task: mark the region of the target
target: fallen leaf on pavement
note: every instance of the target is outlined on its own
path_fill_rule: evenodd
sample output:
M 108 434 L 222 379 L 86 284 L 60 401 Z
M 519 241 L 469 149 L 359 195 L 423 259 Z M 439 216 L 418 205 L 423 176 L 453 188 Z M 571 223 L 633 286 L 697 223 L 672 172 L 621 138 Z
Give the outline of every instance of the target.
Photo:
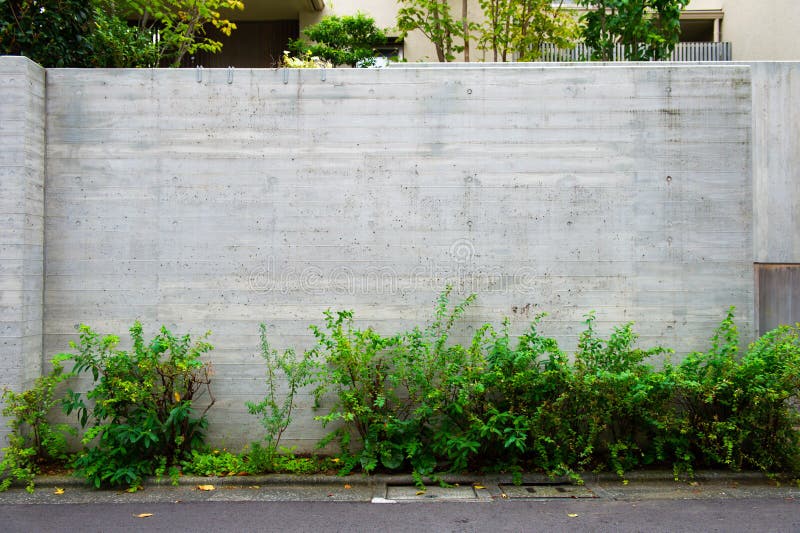
M 260 485 L 251 485 L 247 487 L 250 489 L 259 489 L 260 487 Z
M 153 513 L 142 513 L 140 514 L 133 515 L 136 517 L 139 518 L 147 518 L 153 516 Z
M 345 484 L 344 487 L 344 489 L 350 489 L 352 488 L 350 484 Z
M 578 514 L 574 513 L 569 513 L 567 516 L 571 518 L 578 517 Z
M 420 490 L 416 492 L 416 495 L 423 495 L 427 492 L 424 490 Z
M 198 490 L 205 491 L 211 491 L 215 490 L 215 487 L 212 485 L 198 485 L 197 488 Z
M 57 495 L 61 495 L 64 494 L 65 490 L 63 488 L 55 487 L 53 494 Z
M 472 486 L 474 487 L 473 488 L 478 490 L 485 489 L 484 485 L 476 484 Z

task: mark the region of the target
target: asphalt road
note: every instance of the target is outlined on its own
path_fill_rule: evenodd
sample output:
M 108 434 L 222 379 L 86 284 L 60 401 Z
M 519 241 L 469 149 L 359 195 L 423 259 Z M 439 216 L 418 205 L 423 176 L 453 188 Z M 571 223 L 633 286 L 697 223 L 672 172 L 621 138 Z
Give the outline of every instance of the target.
M 0 529 L 6 533 L 61 531 L 76 532 L 151 531 L 234 532 L 256 531 L 295 532 L 359 531 L 370 532 L 431 532 L 472 531 L 484 533 L 519 531 L 675 532 L 679 531 L 760 532 L 800 532 L 800 500 L 792 498 L 746 498 L 719 500 L 646 500 L 641 501 L 575 500 L 409 503 L 381 504 L 358 502 L 246 502 L 242 501 L 171 503 L 17 504 L 0 504 Z

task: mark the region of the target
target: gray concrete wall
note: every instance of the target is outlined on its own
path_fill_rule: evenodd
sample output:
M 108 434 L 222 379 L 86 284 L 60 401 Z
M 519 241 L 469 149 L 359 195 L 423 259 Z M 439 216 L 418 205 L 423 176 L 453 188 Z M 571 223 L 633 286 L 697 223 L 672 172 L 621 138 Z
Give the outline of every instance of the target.
M 236 70 L 231 84 L 225 70 L 206 70 L 199 84 L 193 70 L 48 70 L 46 272 L 44 351 L 48 356 L 65 349 L 77 323 L 87 323 L 103 333 L 123 333 L 137 317 L 152 332 L 162 323 L 181 332 L 213 331 L 216 403 L 210 428 L 215 442 L 234 448 L 261 435 L 261 429 L 242 404 L 263 394 L 263 367 L 257 354 L 259 321 L 268 323 L 275 347 L 311 345 L 308 323 L 321 323 L 325 308 L 354 309 L 361 322 L 388 332 L 427 320 L 438 292 L 451 280 L 462 294 L 477 292 L 480 298 L 467 317 L 467 329 L 508 315 L 519 332 L 538 311 L 550 312 L 543 329 L 573 348 L 585 313 L 596 309 L 600 329 L 634 320 L 645 344 L 662 343 L 682 353 L 702 348 L 729 305 L 736 305 L 743 337 L 752 338 L 753 316 L 750 75 L 747 66 L 621 66 L 550 67 L 296 71 Z M 288 441 L 308 449 L 320 434 L 305 394 Z
M 800 63 L 792 62 L 751 63 L 753 90 L 753 137 L 754 223 L 755 261 L 763 263 L 800 263 L 800 104 Z
M 27 389 L 41 372 L 43 288 L 43 247 L 45 70 L 32 62 L 22 57 L 0 57 L 0 388 L 7 387 L 17 391 Z M 8 429 L 4 423 L 0 427 L 0 445 L 6 446 Z

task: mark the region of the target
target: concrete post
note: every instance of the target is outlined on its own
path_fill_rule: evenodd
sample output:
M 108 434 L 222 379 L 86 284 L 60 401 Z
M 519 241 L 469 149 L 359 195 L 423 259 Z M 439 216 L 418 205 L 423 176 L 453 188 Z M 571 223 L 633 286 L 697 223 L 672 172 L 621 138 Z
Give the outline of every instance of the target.
M 25 57 L 0 57 L 0 144 L 3 148 L 0 152 L 0 386 L 19 391 L 29 387 L 42 370 L 43 251 L 43 233 L 45 122 L 45 70 Z M 4 419 L 0 418 L 0 444 L 6 446 L 8 431 Z

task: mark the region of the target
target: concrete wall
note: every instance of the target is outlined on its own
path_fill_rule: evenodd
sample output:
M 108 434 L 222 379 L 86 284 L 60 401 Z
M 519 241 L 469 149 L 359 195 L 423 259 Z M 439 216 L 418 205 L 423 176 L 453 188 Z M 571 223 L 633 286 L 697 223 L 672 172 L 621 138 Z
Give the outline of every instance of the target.
M 19 391 L 29 387 L 41 371 L 43 288 L 43 243 L 45 70 L 32 62 L 22 57 L 0 57 L 0 159 L 0 388 L 6 387 Z M 5 446 L 8 429 L 4 423 L 0 429 L 0 444 Z
M 268 323 L 275 347 L 311 345 L 308 323 L 320 323 L 325 308 L 354 309 L 363 322 L 388 332 L 428 319 L 435 297 L 448 280 L 462 293 L 480 293 L 465 323 L 470 327 L 509 315 L 517 332 L 539 311 L 551 312 L 543 329 L 573 347 L 585 312 L 596 309 L 601 330 L 634 319 L 646 345 L 660 342 L 683 353 L 701 348 L 729 305 L 736 305 L 743 337 L 752 337 L 753 317 L 750 78 L 747 66 L 622 66 L 556 68 L 552 67 L 296 71 L 237 70 L 230 84 L 225 70 L 206 70 L 199 84 L 193 70 L 48 70 L 46 269 L 44 352 L 48 357 L 65 349 L 77 323 L 87 323 L 102 332 L 122 334 L 138 317 L 152 334 L 160 323 L 181 332 L 213 331 L 216 396 L 211 432 L 216 442 L 234 448 L 261 435 L 261 429 L 242 404 L 263 394 L 263 367 L 257 354 L 259 321 Z M 306 394 L 288 440 L 308 449 L 320 434 Z
M 754 185 L 755 261 L 763 263 L 800 263 L 800 108 L 800 63 L 770 63 L 752 63 L 753 95 L 753 125 Z

